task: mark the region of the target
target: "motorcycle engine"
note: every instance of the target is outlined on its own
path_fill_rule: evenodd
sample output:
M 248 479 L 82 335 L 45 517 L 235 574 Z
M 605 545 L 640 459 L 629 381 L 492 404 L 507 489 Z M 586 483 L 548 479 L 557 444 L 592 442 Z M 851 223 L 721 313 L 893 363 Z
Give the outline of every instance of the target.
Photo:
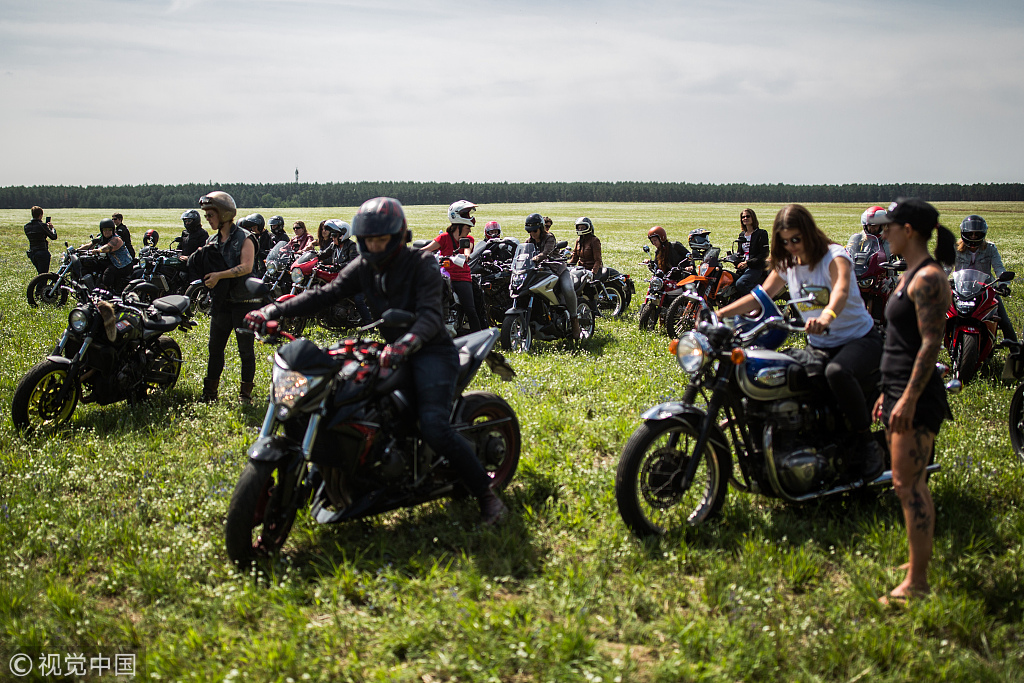
M 829 485 L 836 479 L 837 473 L 839 449 L 829 438 L 835 427 L 835 416 L 827 406 L 813 406 L 790 398 L 769 403 L 764 414 L 764 442 L 766 455 L 770 453 L 779 482 L 789 495 L 800 495 L 821 490 Z

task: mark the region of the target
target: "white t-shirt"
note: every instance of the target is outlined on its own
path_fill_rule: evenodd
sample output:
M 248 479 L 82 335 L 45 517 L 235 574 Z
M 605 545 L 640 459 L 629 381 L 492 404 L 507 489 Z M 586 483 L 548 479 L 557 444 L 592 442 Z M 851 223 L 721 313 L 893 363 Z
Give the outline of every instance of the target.
M 846 259 L 850 263 L 849 274 L 849 294 L 844 308 L 832 322 L 827 335 L 806 335 L 811 346 L 822 348 L 835 348 L 866 335 L 872 329 L 874 322 L 861 297 L 852 262 L 845 248 L 838 244 L 830 244 L 827 252 L 813 269 L 803 264 L 788 269 L 785 273 L 791 299 L 800 297 L 800 286 L 805 285 L 825 286 L 831 292 L 832 286 L 829 268 L 832 261 L 837 257 Z M 800 306 L 805 320 L 819 316 L 824 307 L 811 303 Z

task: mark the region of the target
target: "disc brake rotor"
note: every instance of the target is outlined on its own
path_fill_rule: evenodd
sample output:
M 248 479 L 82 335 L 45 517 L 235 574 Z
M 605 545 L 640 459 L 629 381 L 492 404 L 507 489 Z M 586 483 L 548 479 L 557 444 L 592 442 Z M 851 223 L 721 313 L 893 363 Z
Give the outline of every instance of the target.
M 644 499 L 651 506 L 658 509 L 666 509 L 678 503 L 682 497 L 684 491 L 679 487 L 684 475 L 684 470 L 689 460 L 688 456 L 676 449 L 666 447 L 657 450 L 645 461 L 640 474 L 640 489 Z

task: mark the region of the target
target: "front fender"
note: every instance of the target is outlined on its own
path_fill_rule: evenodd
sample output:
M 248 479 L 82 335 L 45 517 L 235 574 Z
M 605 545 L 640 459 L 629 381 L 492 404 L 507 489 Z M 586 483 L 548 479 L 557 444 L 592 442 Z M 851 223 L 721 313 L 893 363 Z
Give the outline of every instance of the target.
M 666 402 L 650 408 L 641 415 L 645 422 L 656 422 L 666 420 L 672 420 L 692 425 L 695 431 L 699 432 L 701 424 L 708 417 L 705 411 L 694 406 L 676 402 Z M 727 456 L 731 454 L 731 448 L 725 434 L 718 425 L 713 424 L 710 431 L 709 439 L 713 446 Z
M 264 462 L 276 462 L 303 457 L 301 445 L 289 437 L 280 434 L 261 437 L 248 449 L 247 454 L 250 460 Z
M 529 313 L 529 309 L 525 308 L 519 308 L 513 307 L 508 309 L 505 313 L 505 315 L 526 315 Z
M 72 363 L 71 359 L 65 357 L 60 355 L 51 355 L 46 357 L 46 360 L 57 363 L 70 365 Z

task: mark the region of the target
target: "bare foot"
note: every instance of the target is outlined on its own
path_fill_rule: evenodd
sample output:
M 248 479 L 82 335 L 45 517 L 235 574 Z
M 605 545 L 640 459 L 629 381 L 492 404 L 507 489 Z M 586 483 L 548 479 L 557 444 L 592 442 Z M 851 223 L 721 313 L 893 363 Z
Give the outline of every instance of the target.
M 901 584 L 889 593 L 878 598 L 878 602 L 883 605 L 895 607 L 906 607 L 910 601 L 927 597 L 930 593 L 930 589 L 927 587 L 917 589 Z

